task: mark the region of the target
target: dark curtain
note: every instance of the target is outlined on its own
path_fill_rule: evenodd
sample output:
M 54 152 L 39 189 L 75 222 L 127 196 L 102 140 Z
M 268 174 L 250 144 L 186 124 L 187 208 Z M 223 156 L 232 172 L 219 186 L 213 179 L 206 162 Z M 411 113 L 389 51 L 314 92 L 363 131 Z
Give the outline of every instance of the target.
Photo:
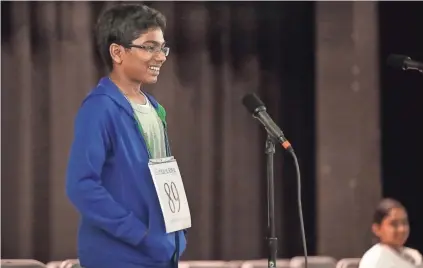
M 423 187 L 423 144 L 422 140 L 423 134 L 423 74 L 416 72 L 404 72 L 387 67 L 385 61 L 390 53 L 405 54 L 418 61 L 423 61 L 423 20 L 421 16 L 423 9 L 423 2 L 381 2 L 379 6 L 380 20 L 380 43 L 381 69 L 381 108 L 382 114 L 381 123 L 381 129 L 384 134 L 382 141 L 383 186 L 384 196 L 396 198 L 404 204 L 408 211 L 410 220 L 411 234 L 407 244 L 423 253 L 423 197 L 422 193 Z
M 304 214 L 310 255 L 315 249 L 314 115 L 313 2 L 154 2 L 148 4 L 164 13 L 168 19 L 166 37 L 171 47 L 171 52 L 158 83 L 146 88 L 167 108 L 172 148 L 182 171 L 193 220 L 185 259 L 246 259 L 266 257 L 266 184 L 264 154 L 265 133 L 240 104 L 241 97 L 248 92 L 257 92 L 266 103 L 269 112 L 283 129 L 296 150 L 302 172 Z M 101 8 L 114 3 L 90 2 L 2 2 L 2 190 L 2 258 L 33 258 L 43 261 L 76 257 L 76 232 L 78 216 L 65 197 L 64 184 L 68 151 L 72 138 L 73 119 L 82 99 L 105 72 L 94 50 L 92 27 Z M 296 192 L 297 185 L 292 159 L 278 149 L 275 160 L 276 210 L 277 233 L 279 240 L 279 257 L 289 257 L 302 254 Z

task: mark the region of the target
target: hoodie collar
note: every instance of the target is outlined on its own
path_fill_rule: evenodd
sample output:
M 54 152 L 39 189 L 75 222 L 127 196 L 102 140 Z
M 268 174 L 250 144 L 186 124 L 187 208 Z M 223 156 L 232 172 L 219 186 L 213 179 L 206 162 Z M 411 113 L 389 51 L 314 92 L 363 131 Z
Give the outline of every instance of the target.
M 117 86 L 115 83 L 113 83 L 109 77 L 105 77 L 101 78 L 96 89 L 93 93 L 94 94 L 102 94 L 106 95 L 110 97 L 129 114 L 133 115 L 134 111 L 133 111 L 132 107 L 121 91 Z M 149 94 L 143 93 L 145 94 L 152 105 L 157 111 L 158 108 L 158 104 L 156 100 L 151 96 Z

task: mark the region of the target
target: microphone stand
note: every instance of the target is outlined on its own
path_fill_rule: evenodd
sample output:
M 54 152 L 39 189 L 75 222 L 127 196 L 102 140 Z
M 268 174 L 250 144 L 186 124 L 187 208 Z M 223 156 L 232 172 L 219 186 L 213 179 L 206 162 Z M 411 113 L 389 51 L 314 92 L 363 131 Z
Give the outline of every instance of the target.
M 267 185 L 268 219 L 268 236 L 267 238 L 269 254 L 268 257 L 268 267 L 271 268 L 276 267 L 277 251 L 277 240 L 275 228 L 275 223 L 274 200 L 274 163 L 275 145 L 276 141 L 268 134 L 266 141 L 265 148 L 267 171 Z

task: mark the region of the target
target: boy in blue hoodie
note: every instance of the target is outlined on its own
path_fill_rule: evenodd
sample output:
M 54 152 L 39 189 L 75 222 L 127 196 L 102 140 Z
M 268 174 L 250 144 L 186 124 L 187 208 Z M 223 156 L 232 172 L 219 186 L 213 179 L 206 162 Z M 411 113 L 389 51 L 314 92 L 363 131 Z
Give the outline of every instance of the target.
M 109 76 L 101 79 L 98 84 L 83 101 L 75 120 L 74 137 L 67 170 L 66 191 L 69 198 L 81 215 L 78 236 L 78 255 L 81 265 L 86 268 L 112 268 L 177 267 L 177 263 L 186 246 L 185 230 L 166 232 L 163 214 L 149 168 L 149 161 L 171 156 L 164 109 L 153 97 L 141 91 L 141 85 L 156 83 L 161 67 L 169 53 L 169 49 L 165 44 L 163 33 L 166 24 L 165 17 L 159 12 L 146 6 L 137 4 L 118 4 L 105 11 L 99 18 L 96 29 L 97 46 L 100 54 L 110 71 Z

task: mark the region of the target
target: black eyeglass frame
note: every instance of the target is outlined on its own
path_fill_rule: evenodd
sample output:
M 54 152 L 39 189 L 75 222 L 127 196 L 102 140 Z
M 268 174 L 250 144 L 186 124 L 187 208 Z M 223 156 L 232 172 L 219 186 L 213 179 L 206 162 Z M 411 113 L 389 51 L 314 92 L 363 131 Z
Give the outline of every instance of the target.
M 124 46 L 128 48 L 133 48 L 131 47 L 142 49 L 150 53 L 158 53 L 163 52 L 166 57 L 168 56 L 170 52 L 170 48 L 168 47 L 156 47 L 147 45 L 143 45 L 130 44 L 128 45 Z

